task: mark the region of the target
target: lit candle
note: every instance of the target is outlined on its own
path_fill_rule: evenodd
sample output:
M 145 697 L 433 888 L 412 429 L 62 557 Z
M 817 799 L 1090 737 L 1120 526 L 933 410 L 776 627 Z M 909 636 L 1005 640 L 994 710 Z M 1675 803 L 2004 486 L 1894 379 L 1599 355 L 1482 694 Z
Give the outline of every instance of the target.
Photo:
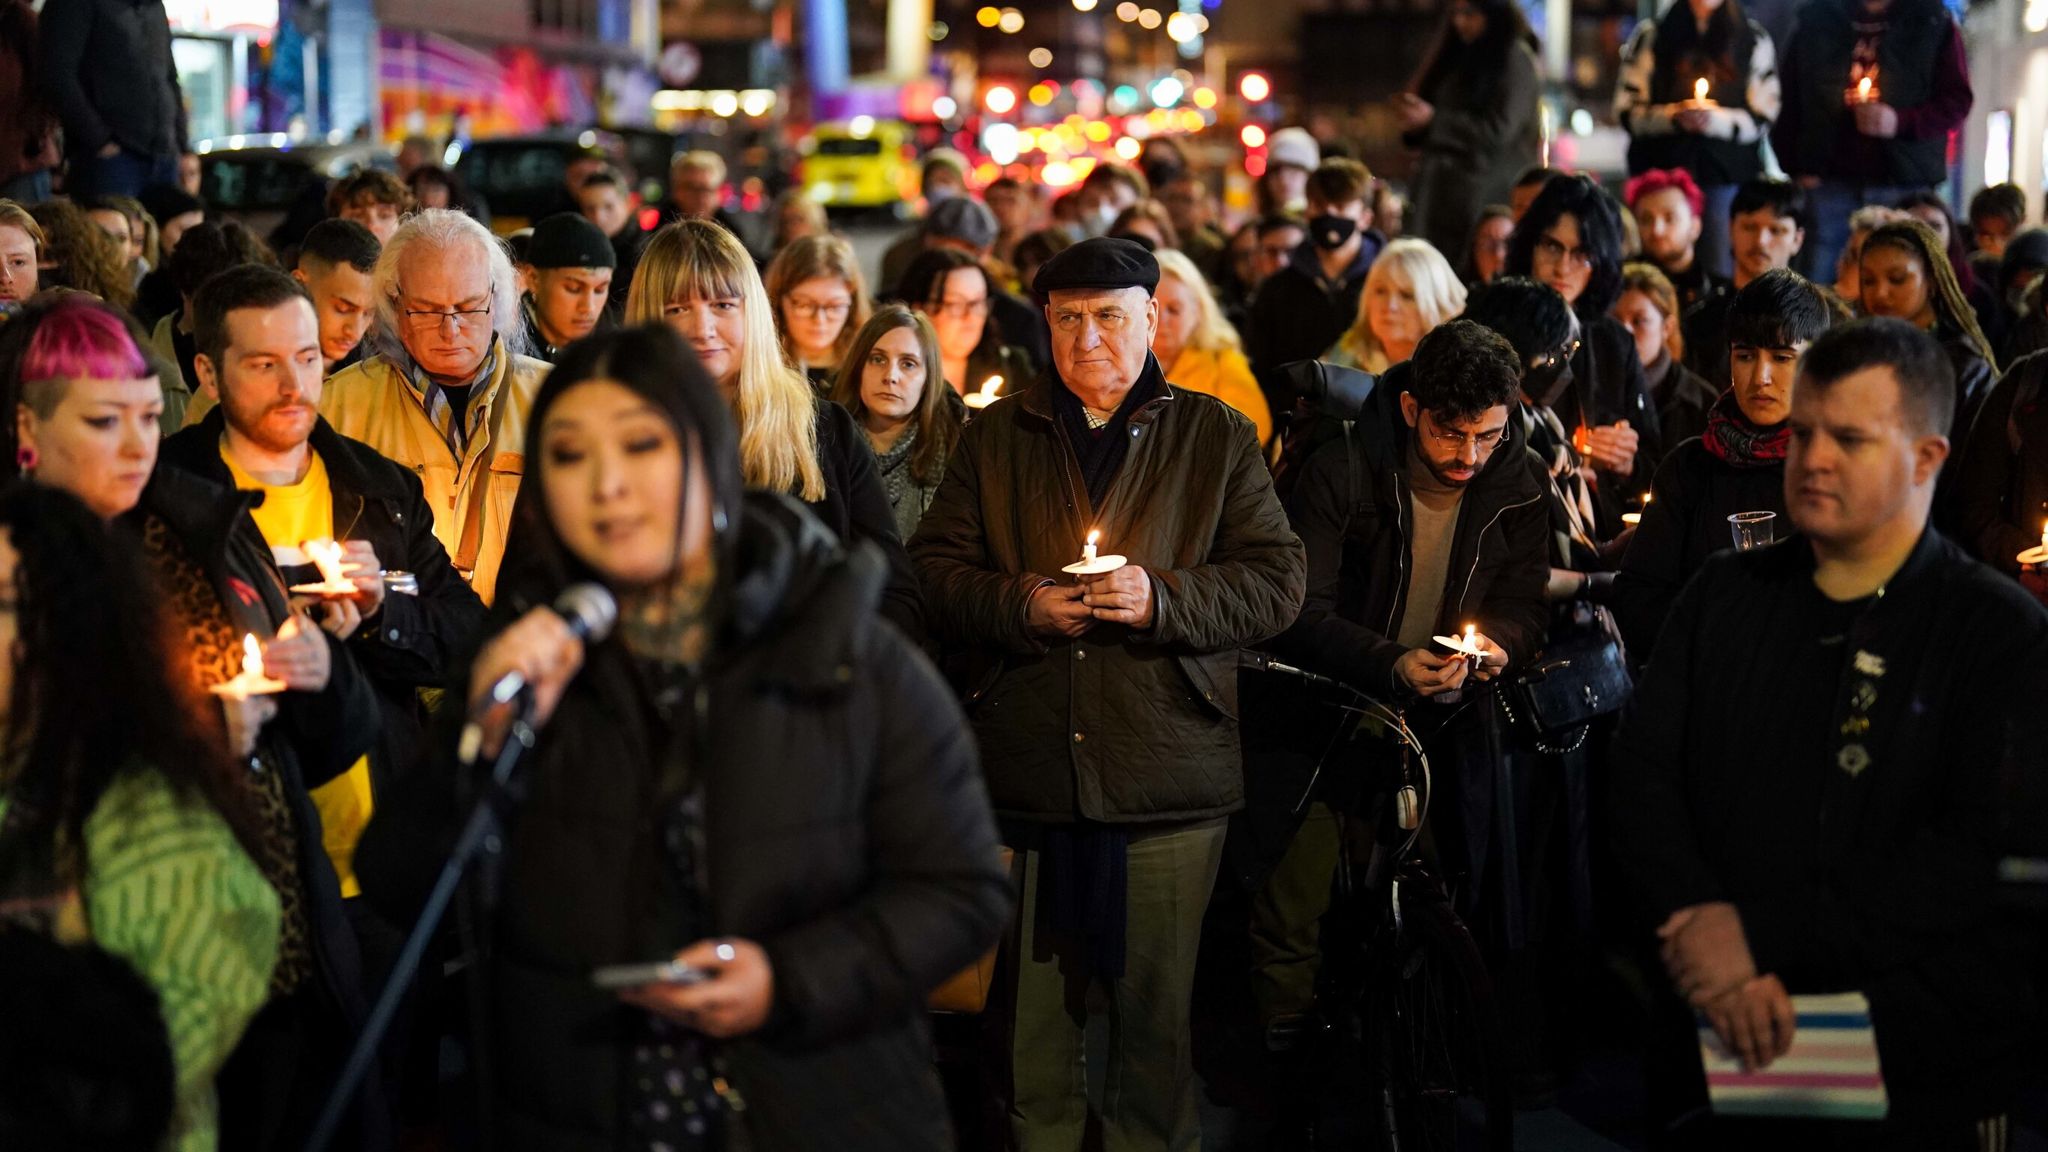
M 1694 88 L 1694 102 L 1704 105 L 1707 99 L 1710 86 L 1708 78 L 1702 77 L 1696 81 Z
M 1099 537 L 1099 529 L 1091 529 L 1085 540 L 1082 559 L 1083 563 L 1093 563 L 1097 558 L 1097 541 Z M 2044 533 L 2044 538 L 2048 538 L 2048 533 Z
M 1872 78 L 1867 75 L 1859 80 L 1857 87 L 1857 101 L 1863 103 L 1872 102 L 1876 97 Z
M 2048 551 L 2048 521 L 2044 521 L 2044 526 L 2041 541 L 2041 546 L 2044 551 Z
M 251 632 L 245 636 L 241 676 L 256 680 L 265 679 L 265 668 L 259 643 Z
M 259 643 L 253 634 L 245 634 L 244 651 L 241 670 L 234 678 L 213 686 L 211 690 L 216 694 L 240 700 L 253 695 L 271 694 L 285 690 L 285 683 L 269 677 L 266 672 Z
M 345 569 L 342 562 L 343 548 L 340 543 L 331 539 L 307 541 L 303 548 L 320 572 L 325 583 L 337 586 L 350 583 L 345 579 Z
M 986 407 L 998 399 L 998 391 L 1003 382 L 1003 377 L 996 375 L 985 381 L 979 392 L 969 394 L 964 398 L 968 407 L 979 410 Z
M 1472 624 L 1468 623 L 1465 628 L 1464 639 L 1465 647 L 1471 652 L 1476 654 L 1477 650 L 1475 642 L 1476 627 Z

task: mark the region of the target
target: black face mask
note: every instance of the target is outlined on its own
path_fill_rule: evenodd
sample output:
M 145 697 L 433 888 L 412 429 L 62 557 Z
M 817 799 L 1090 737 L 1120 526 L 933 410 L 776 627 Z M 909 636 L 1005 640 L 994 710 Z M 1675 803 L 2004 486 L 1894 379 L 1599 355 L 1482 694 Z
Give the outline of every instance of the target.
M 1308 230 L 1313 243 L 1322 250 L 1333 251 L 1342 247 L 1352 238 L 1358 227 L 1356 220 L 1350 217 L 1333 214 L 1322 214 L 1308 220 Z

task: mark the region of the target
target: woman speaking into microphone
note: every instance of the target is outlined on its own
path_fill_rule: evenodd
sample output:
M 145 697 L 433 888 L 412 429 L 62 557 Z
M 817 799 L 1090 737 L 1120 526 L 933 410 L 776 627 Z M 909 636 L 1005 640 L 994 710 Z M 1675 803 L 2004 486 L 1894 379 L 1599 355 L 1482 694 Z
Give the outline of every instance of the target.
M 1008 888 L 970 734 L 945 684 L 877 612 L 887 567 L 872 545 L 845 551 L 794 497 L 742 490 L 736 435 L 724 404 L 680 336 L 655 325 L 589 338 L 568 348 L 534 401 L 525 473 L 495 619 L 466 684 L 473 704 L 510 671 L 532 686 L 538 733 L 522 801 L 508 813 L 485 971 L 489 1124 L 501 1149 L 951 1149 L 946 1112 L 921 1028 L 926 995 L 989 948 L 1008 916 Z M 366 891 L 396 914 L 415 912 L 463 813 L 445 779 L 383 805 L 357 853 Z M 619 603 L 617 628 L 587 648 L 546 605 L 563 586 L 600 582 Z

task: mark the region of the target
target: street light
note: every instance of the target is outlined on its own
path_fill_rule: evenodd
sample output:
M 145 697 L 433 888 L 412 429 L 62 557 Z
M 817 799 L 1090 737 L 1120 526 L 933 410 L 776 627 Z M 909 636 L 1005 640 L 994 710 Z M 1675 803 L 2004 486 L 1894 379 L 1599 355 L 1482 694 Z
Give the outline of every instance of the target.
M 1162 22 L 1163 18 L 1158 11 L 1147 8 L 1140 11 L 1138 15 L 1138 22 L 1141 27 L 1147 30 L 1155 30 L 1159 28 Z
M 1242 130 L 1240 136 L 1241 141 L 1247 149 L 1257 149 L 1263 147 L 1267 141 L 1267 134 L 1261 126 L 1256 124 L 1246 124 Z
M 1050 49 L 1043 47 L 1033 48 L 1028 57 L 1029 62 L 1034 68 L 1044 69 L 1050 67 L 1055 56 Z
M 1006 8 L 1000 11 L 998 26 L 1000 31 L 1007 34 L 1014 34 L 1022 30 L 1025 24 L 1025 18 L 1021 12 L 1013 8 Z
M 1263 74 L 1256 72 L 1247 72 L 1240 79 L 1240 94 L 1248 101 L 1254 103 L 1264 102 L 1271 94 L 1271 86 L 1269 81 Z
M 1006 114 L 1014 109 L 1017 103 L 1017 93 L 1007 86 L 997 85 L 989 89 L 984 98 L 984 104 L 989 112 L 999 115 Z
M 1161 79 L 1152 86 L 1150 95 L 1153 102 L 1158 108 L 1169 108 L 1180 100 L 1184 91 L 1183 85 L 1178 79 L 1169 76 Z

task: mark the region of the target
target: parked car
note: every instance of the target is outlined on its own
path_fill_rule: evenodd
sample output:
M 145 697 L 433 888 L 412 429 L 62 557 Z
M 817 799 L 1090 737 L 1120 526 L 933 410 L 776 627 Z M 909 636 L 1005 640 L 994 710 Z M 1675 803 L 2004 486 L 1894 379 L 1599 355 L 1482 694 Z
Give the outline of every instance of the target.
M 566 131 L 476 140 L 463 149 L 454 168 L 471 190 L 482 195 L 492 208 L 494 231 L 503 236 L 527 228 L 546 216 L 563 211 L 575 211 L 576 205 L 564 179 L 569 162 L 587 149 L 597 149 L 630 178 L 637 178 L 637 167 L 633 162 L 626 138 L 611 130 L 587 129 L 580 132 Z
M 909 128 L 904 123 L 859 117 L 852 121 L 819 124 L 803 141 L 802 180 L 807 197 L 830 208 L 857 209 L 896 209 L 914 197 L 918 172 Z
M 391 152 L 372 142 L 295 142 L 283 134 L 262 134 L 201 141 L 193 145 L 201 160 L 201 197 L 211 212 L 225 219 L 234 219 L 277 246 L 280 227 L 293 215 L 303 216 L 309 204 L 322 203 L 331 182 L 370 167 L 396 170 Z M 296 235 L 283 238 L 295 244 Z

